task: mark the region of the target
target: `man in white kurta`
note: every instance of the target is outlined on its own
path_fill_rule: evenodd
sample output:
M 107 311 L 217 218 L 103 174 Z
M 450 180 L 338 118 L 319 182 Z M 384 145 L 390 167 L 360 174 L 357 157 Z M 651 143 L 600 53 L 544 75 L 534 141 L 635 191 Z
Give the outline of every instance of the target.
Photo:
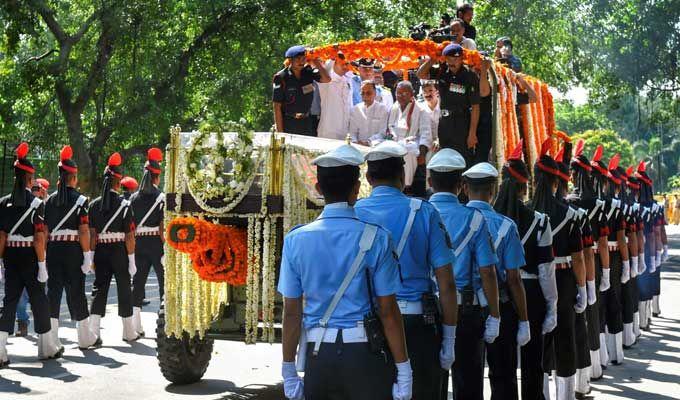
M 362 82 L 360 94 L 363 101 L 353 107 L 350 117 L 350 133 L 352 142 L 368 146 L 371 146 L 372 142 L 379 142 L 383 140 L 387 129 L 387 122 L 389 111 L 385 105 L 376 101 L 376 93 L 375 84 L 371 80 Z
M 397 86 L 397 101 L 393 106 L 390 112 L 388 122 L 388 129 L 396 141 L 407 147 L 408 153 L 404 158 L 405 162 L 405 186 L 411 186 L 417 166 L 425 164 L 426 156 L 432 146 L 431 123 L 431 117 L 429 112 L 414 99 L 414 89 L 410 82 L 406 81 L 402 81 Z
M 321 103 L 321 113 L 317 132 L 319 137 L 323 138 L 338 139 L 340 140 L 345 139 L 349 131 L 349 123 L 352 104 L 352 96 L 350 80 L 347 75 L 349 71 L 349 67 L 344 59 L 339 58 L 329 63 L 331 80 L 330 82 L 326 83 L 319 82 L 318 86 Z

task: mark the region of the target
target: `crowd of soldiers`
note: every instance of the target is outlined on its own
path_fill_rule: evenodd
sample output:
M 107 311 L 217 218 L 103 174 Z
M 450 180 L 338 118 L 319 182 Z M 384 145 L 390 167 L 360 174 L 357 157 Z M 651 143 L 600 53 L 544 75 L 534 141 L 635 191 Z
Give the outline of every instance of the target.
M 454 149 L 442 148 L 426 164 L 432 193 L 428 200 L 404 195 L 407 148 L 395 141 L 383 141 L 364 154 L 348 143 L 316 159 L 318 186 L 327 203 L 316 221 L 292 229 L 284 239 L 279 285 L 284 301 L 282 376 L 287 399 L 448 399 L 450 377 L 454 399 L 483 400 L 484 365 L 488 363 L 492 399 L 537 399 L 550 399 L 549 375 L 555 383 L 557 399 L 584 398 L 590 391 L 590 381 L 603 378 L 603 369 L 624 363 L 624 350 L 633 347 L 658 310 L 661 262 L 668 257 L 663 207 L 656 203 L 645 163 L 624 170 L 617 154 L 605 165 L 600 145 L 590 160 L 584 153 L 584 141 L 577 142 L 575 151 L 567 141 L 557 155 L 551 157 L 552 138 L 545 141 L 532 172 L 524 160 L 521 142 L 499 171 L 486 161 L 468 167 L 464 157 Z M 358 199 L 360 167 L 365 161 L 372 192 L 368 198 Z M 521 370 L 521 386 L 517 380 L 518 356 Z
M 78 347 L 83 351 L 101 347 L 100 323 L 105 314 L 111 279 L 115 277 L 118 302 L 118 313 L 122 320 L 124 341 L 132 342 L 144 335 L 141 319 L 144 291 L 150 268 L 154 268 L 159 283 L 161 299 L 163 295 L 163 220 L 165 196 L 159 189 L 162 155 L 161 149 L 151 148 L 148 152 L 140 188 L 127 198 L 119 193 L 122 181 L 133 182 L 122 175 L 122 158 L 118 152 L 110 156 L 104 171 L 101 196 L 91 201 L 78 191 L 78 167 L 72 158 L 73 150 L 66 145 L 60 153 L 58 189 L 47 197 L 48 182 L 35 176 L 36 170 L 28 158 L 29 146 L 22 142 L 16 149 L 14 186 L 12 192 L 0 199 L 0 281 L 4 281 L 4 299 L 0 324 L 0 369 L 8 366 L 7 339 L 14 331 L 17 306 L 25 315 L 25 302 L 20 299 L 25 295 L 32 309 L 38 341 L 38 358 L 43 359 L 60 358 L 64 351 L 58 332 L 62 296 L 65 291 L 71 319 L 76 322 Z M 85 291 L 85 277 L 95 272 L 92 303 L 89 307 Z M 28 316 L 19 321 L 21 334 L 26 334 Z

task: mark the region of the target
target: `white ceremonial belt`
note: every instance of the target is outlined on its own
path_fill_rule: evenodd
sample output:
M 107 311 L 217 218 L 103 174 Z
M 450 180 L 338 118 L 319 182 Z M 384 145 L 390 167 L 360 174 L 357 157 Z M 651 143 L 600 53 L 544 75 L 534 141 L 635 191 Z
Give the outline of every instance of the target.
M 608 249 L 611 251 L 618 251 L 619 249 L 618 241 L 608 241 Z
M 319 327 L 308 329 L 306 332 L 308 343 L 314 343 L 318 342 L 329 343 L 336 343 L 338 332 L 342 331 L 342 339 L 343 343 L 363 343 L 368 342 L 368 340 L 365 329 L 362 325 L 357 327 L 344 329 L 330 328 L 326 328 L 324 333 L 324 328 Z M 323 338 L 319 340 L 322 334 Z
M 54 231 L 50 233 L 50 236 L 63 235 L 79 235 L 79 231 L 78 230 L 68 229 L 59 229 L 61 230 Z
M 33 242 L 35 237 L 31 236 L 13 235 L 9 235 L 7 239 L 7 241 L 12 242 Z
M 423 313 L 422 302 L 418 301 L 396 300 L 402 315 L 418 315 Z
M 537 274 L 534 274 L 523 271 L 525 270 L 520 270 L 520 273 L 521 279 L 537 279 L 539 278 Z
M 553 263 L 558 264 L 563 264 L 570 263 L 572 260 L 571 256 L 567 256 L 565 257 L 555 257 L 553 261 Z
M 137 234 L 150 233 L 157 233 L 159 232 L 159 228 L 158 226 L 152 227 L 148 227 L 144 226 L 142 227 L 137 227 L 135 231 Z
M 114 232 L 110 233 L 103 233 L 98 235 L 98 240 L 124 240 L 125 238 L 125 233 L 121 232 Z

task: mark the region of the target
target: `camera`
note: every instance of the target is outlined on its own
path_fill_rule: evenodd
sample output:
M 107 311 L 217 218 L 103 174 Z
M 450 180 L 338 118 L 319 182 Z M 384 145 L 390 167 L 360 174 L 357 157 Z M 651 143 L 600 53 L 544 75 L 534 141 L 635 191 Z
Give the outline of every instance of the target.
M 419 24 L 409 27 L 409 36 L 411 39 L 420 41 L 422 40 L 429 39 L 437 43 L 441 43 L 447 41 L 453 41 L 458 37 L 455 35 L 450 35 L 450 27 L 447 25 L 441 27 L 437 29 L 433 29 L 432 26 L 424 22 L 419 23 Z
M 432 28 L 430 25 L 424 22 L 422 22 L 409 28 L 409 35 L 413 40 L 417 40 L 419 41 L 423 40 L 427 37 L 429 32 Z

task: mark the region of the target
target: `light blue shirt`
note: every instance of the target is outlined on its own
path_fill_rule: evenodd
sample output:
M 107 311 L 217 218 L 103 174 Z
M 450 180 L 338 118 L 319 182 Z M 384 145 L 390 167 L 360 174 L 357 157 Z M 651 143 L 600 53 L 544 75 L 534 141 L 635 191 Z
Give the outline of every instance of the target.
M 359 243 L 366 224 L 358 219 L 353 208 L 344 203 L 334 203 L 325 207 L 321 215 L 313 222 L 293 229 L 285 236 L 283 248 L 278 290 L 286 298 L 297 298 L 304 296 L 305 301 L 303 313 L 304 325 L 307 329 L 319 326 L 319 321 L 327 309 L 350 268 L 359 251 Z M 328 323 L 329 328 L 345 329 L 355 327 L 370 310 L 370 306 L 366 273 L 367 268 L 372 279 L 372 296 L 387 296 L 396 294 L 400 290 L 399 269 L 389 234 L 385 229 L 378 229 L 373 246 L 366 254 L 362 265 L 339 302 Z
M 363 101 L 361 97 L 361 79 L 359 75 L 353 75 L 353 76 L 350 80 L 351 87 L 352 91 L 352 97 L 353 105 L 359 104 Z
M 454 274 L 458 291 L 469 285 L 476 291 L 482 288 L 479 268 L 493 265 L 497 263 L 498 259 L 493 248 L 493 244 L 487 223 L 484 219 L 478 229 L 455 261 L 454 268 Z M 454 249 L 468 234 L 475 210 L 460 203 L 456 195 L 450 193 L 440 192 L 431 196 L 430 201 L 439 212 L 454 245 Z
M 432 271 L 453 263 L 454 259 L 450 243 L 440 216 L 436 209 L 429 202 L 423 201 L 421 207 L 417 212 L 410 234 L 399 260 L 401 268 L 402 288 L 397 294 L 397 300 L 420 301 L 424 293 L 434 290 L 432 279 Z M 410 212 L 410 198 L 406 196 L 398 189 L 386 186 L 375 187 L 370 196 L 357 202 L 355 209 L 360 219 L 381 226 L 390 232 L 392 238 L 396 246 L 400 240 Z
M 497 276 L 500 282 L 506 282 L 507 278 L 507 270 L 515 270 L 526 265 L 523 246 L 521 242 L 515 222 L 511 219 L 503 215 L 496 212 L 488 203 L 481 201 L 469 201 L 467 206 L 479 210 L 485 218 L 494 243 L 496 243 L 501 227 L 506 220 L 511 224 L 509 229 L 496 248 L 496 253 L 499 260 L 496 266 Z

